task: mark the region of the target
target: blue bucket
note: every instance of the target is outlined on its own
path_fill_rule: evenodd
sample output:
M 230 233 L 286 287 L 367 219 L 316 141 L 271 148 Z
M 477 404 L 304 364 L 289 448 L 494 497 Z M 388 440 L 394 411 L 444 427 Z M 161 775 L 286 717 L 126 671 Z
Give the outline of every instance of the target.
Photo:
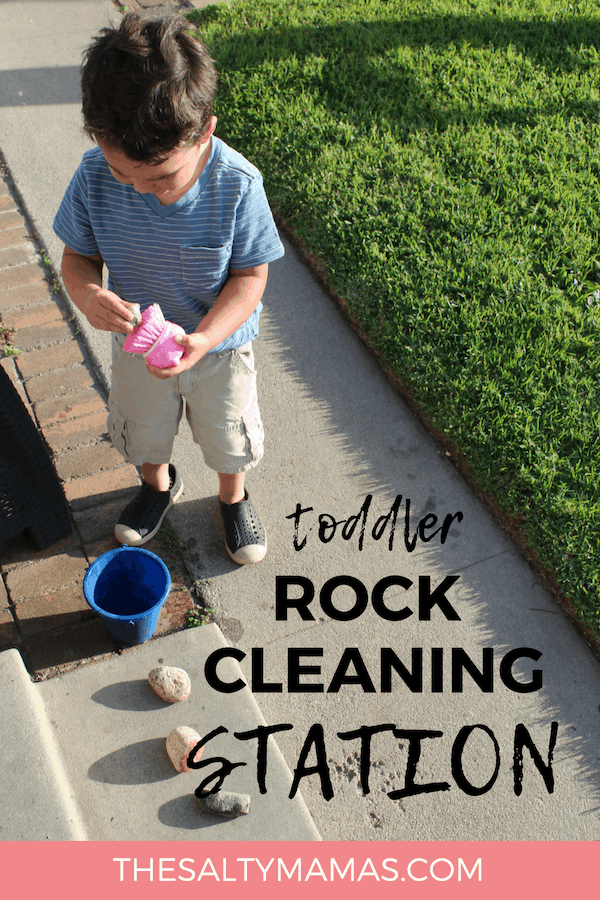
M 157 624 L 160 611 L 170 592 L 171 580 L 168 568 L 160 558 L 151 552 L 141 548 L 123 546 L 104 553 L 95 560 L 85 574 L 83 585 L 84 596 L 89 606 L 100 615 L 106 628 L 119 643 L 130 645 L 142 643 L 152 637 Z

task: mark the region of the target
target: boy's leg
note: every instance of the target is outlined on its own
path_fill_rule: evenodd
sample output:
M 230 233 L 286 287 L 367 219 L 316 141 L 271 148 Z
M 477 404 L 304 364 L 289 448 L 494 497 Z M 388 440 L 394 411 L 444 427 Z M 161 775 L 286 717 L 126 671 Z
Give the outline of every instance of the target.
M 169 464 L 163 464 L 143 463 L 141 467 L 142 475 L 145 483 L 157 491 L 164 491 L 169 490 L 170 486 Z
M 218 473 L 219 483 L 219 500 L 228 504 L 234 504 L 245 498 L 245 490 L 244 486 L 245 472 L 234 474 Z
M 263 453 L 263 431 L 256 395 L 256 377 L 251 343 L 235 350 L 209 355 L 180 378 L 185 387 L 182 391 L 187 401 L 187 413 L 195 441 L 200 445 L 207 465 L 218 473 L 220 507 L 224 525 L 226 549 L 231 558 L 240 565 L 256 563 L 263 559 L 267 551 L 266 532 L 244 485 L 245 472 L 259 463 Z
M 182 482 L 174 466 L 165 461 L 170 458 L 174 436 L 177 432 L 183 404 L 175 385 L 156 378 L 148 373 L 143 359 L 138 355 L 126 353 L 122 348 L 124 336 L 116 334 L 113 338 L 113 357 L 112 380 L 109 398 L 109 413 L 108 430 L 114 445 L 130 463 L 141 468 L 144 482 L 138 493 L 120 514 L 115 529 L 115 537 L 119 542 L 132 546 L 139 546 L 147 542 L 158 532 L 168 508 L 178 499 L 183 490 Z

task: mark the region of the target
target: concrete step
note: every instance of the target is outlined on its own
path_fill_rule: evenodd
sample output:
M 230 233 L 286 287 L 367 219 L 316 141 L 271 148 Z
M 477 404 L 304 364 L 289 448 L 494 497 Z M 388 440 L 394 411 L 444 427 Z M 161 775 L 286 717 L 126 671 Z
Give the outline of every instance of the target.
M 45 682 L 33 685 L 16 650 L 0 654 L 0 705 L 5 723 L 0 760 L 4 796 L 2 840 L 321 840 L 302 798 L 289 799 L 292 776 L 273 738 L 269 739 L 266 793 L 261 795 L 257 781 L 257 741 L 235 739 L 234 732 L 247 732 L 266 723 L 249 689 L 225 695 L 208 687 L 203 674 L 207 656 L 227 645 L 216 624 L 164 636 Z M 199 813 L 194 792 L 202 780 L 219 768 L 217 762 L 197 771 L 177 774 L 166 753 L 165 740 L 171 729 L 184 724 L 204 735 L 222 726 L 228 729 L 205 746 L 203 759 L 221 757 L 239 764 L 224 781 L 222 789 L 251 795 L 250 814 L 231 820 Z M 193 682 L 191 695 L 183 704 L 167 704 L 156 696 L 146 681 L 149 671 L 160 664 L 184 667 Z M 237 662 L 226 658 L 219 663 L 219 676 L 230 683 L 243 676 Z
M 0 748 L 0 782 L 2 786 L 2 814 L 0 822 L 0 839 L 11 841 L 63 841 L 86 840 L 85 831 L 65 772 L 40 693 L 32 682 L 17 649 L 10 649 L 0 654 L 0 689 L 2 722 Z

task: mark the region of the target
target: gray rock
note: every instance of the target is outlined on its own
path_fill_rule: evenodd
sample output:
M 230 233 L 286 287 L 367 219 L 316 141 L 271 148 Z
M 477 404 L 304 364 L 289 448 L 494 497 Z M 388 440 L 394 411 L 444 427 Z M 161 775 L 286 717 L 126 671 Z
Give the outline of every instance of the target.
M 129 308 L 133 315 L 132 324 L 136 327 L 141 324 L 142 318 L 141 308 L 139 304 L 135 303 L 130 303 Z
M 169 703 L 181 702 L 185 701 L 190 694 L 191 686 L 191 682 L 189 676 L 183 669 L 167 666 L 158 666 L 151 671 L 148 676 L 148 680 L 151 686 L 161 699 Z
M 224 791 L 220 791 L 205 797 L 197 797 L 198 805 L 201 812 L 213 815 L 232 818 L 248 814 L 250 809 L 250 803 L 251 799 L 250 795 Z

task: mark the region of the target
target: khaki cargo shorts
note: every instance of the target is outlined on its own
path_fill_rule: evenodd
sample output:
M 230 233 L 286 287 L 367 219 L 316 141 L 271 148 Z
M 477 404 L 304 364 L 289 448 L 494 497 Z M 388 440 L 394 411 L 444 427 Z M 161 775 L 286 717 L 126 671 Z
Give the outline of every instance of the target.
M 251 342 L 235 350 L 207 354 L 193 367 L 179 376 L 162 380 L 148 373 L 143 355 L 126 352 L 122 348 L 125 336 L 121 334 L 112 334 L 113 359 L 108 422 L 109 434 L 117 450 L 133 465 L 140 466 L 144 463 L 163 464 L 170 462 L 173 442 L 185 409 L 195 442 L 201 447 L 206 464 L 212 469 L 223 474 L 237 474 L 250 469 L 259 462 L 263 454 L 264 433 L 257 402 L 256 375 Z

